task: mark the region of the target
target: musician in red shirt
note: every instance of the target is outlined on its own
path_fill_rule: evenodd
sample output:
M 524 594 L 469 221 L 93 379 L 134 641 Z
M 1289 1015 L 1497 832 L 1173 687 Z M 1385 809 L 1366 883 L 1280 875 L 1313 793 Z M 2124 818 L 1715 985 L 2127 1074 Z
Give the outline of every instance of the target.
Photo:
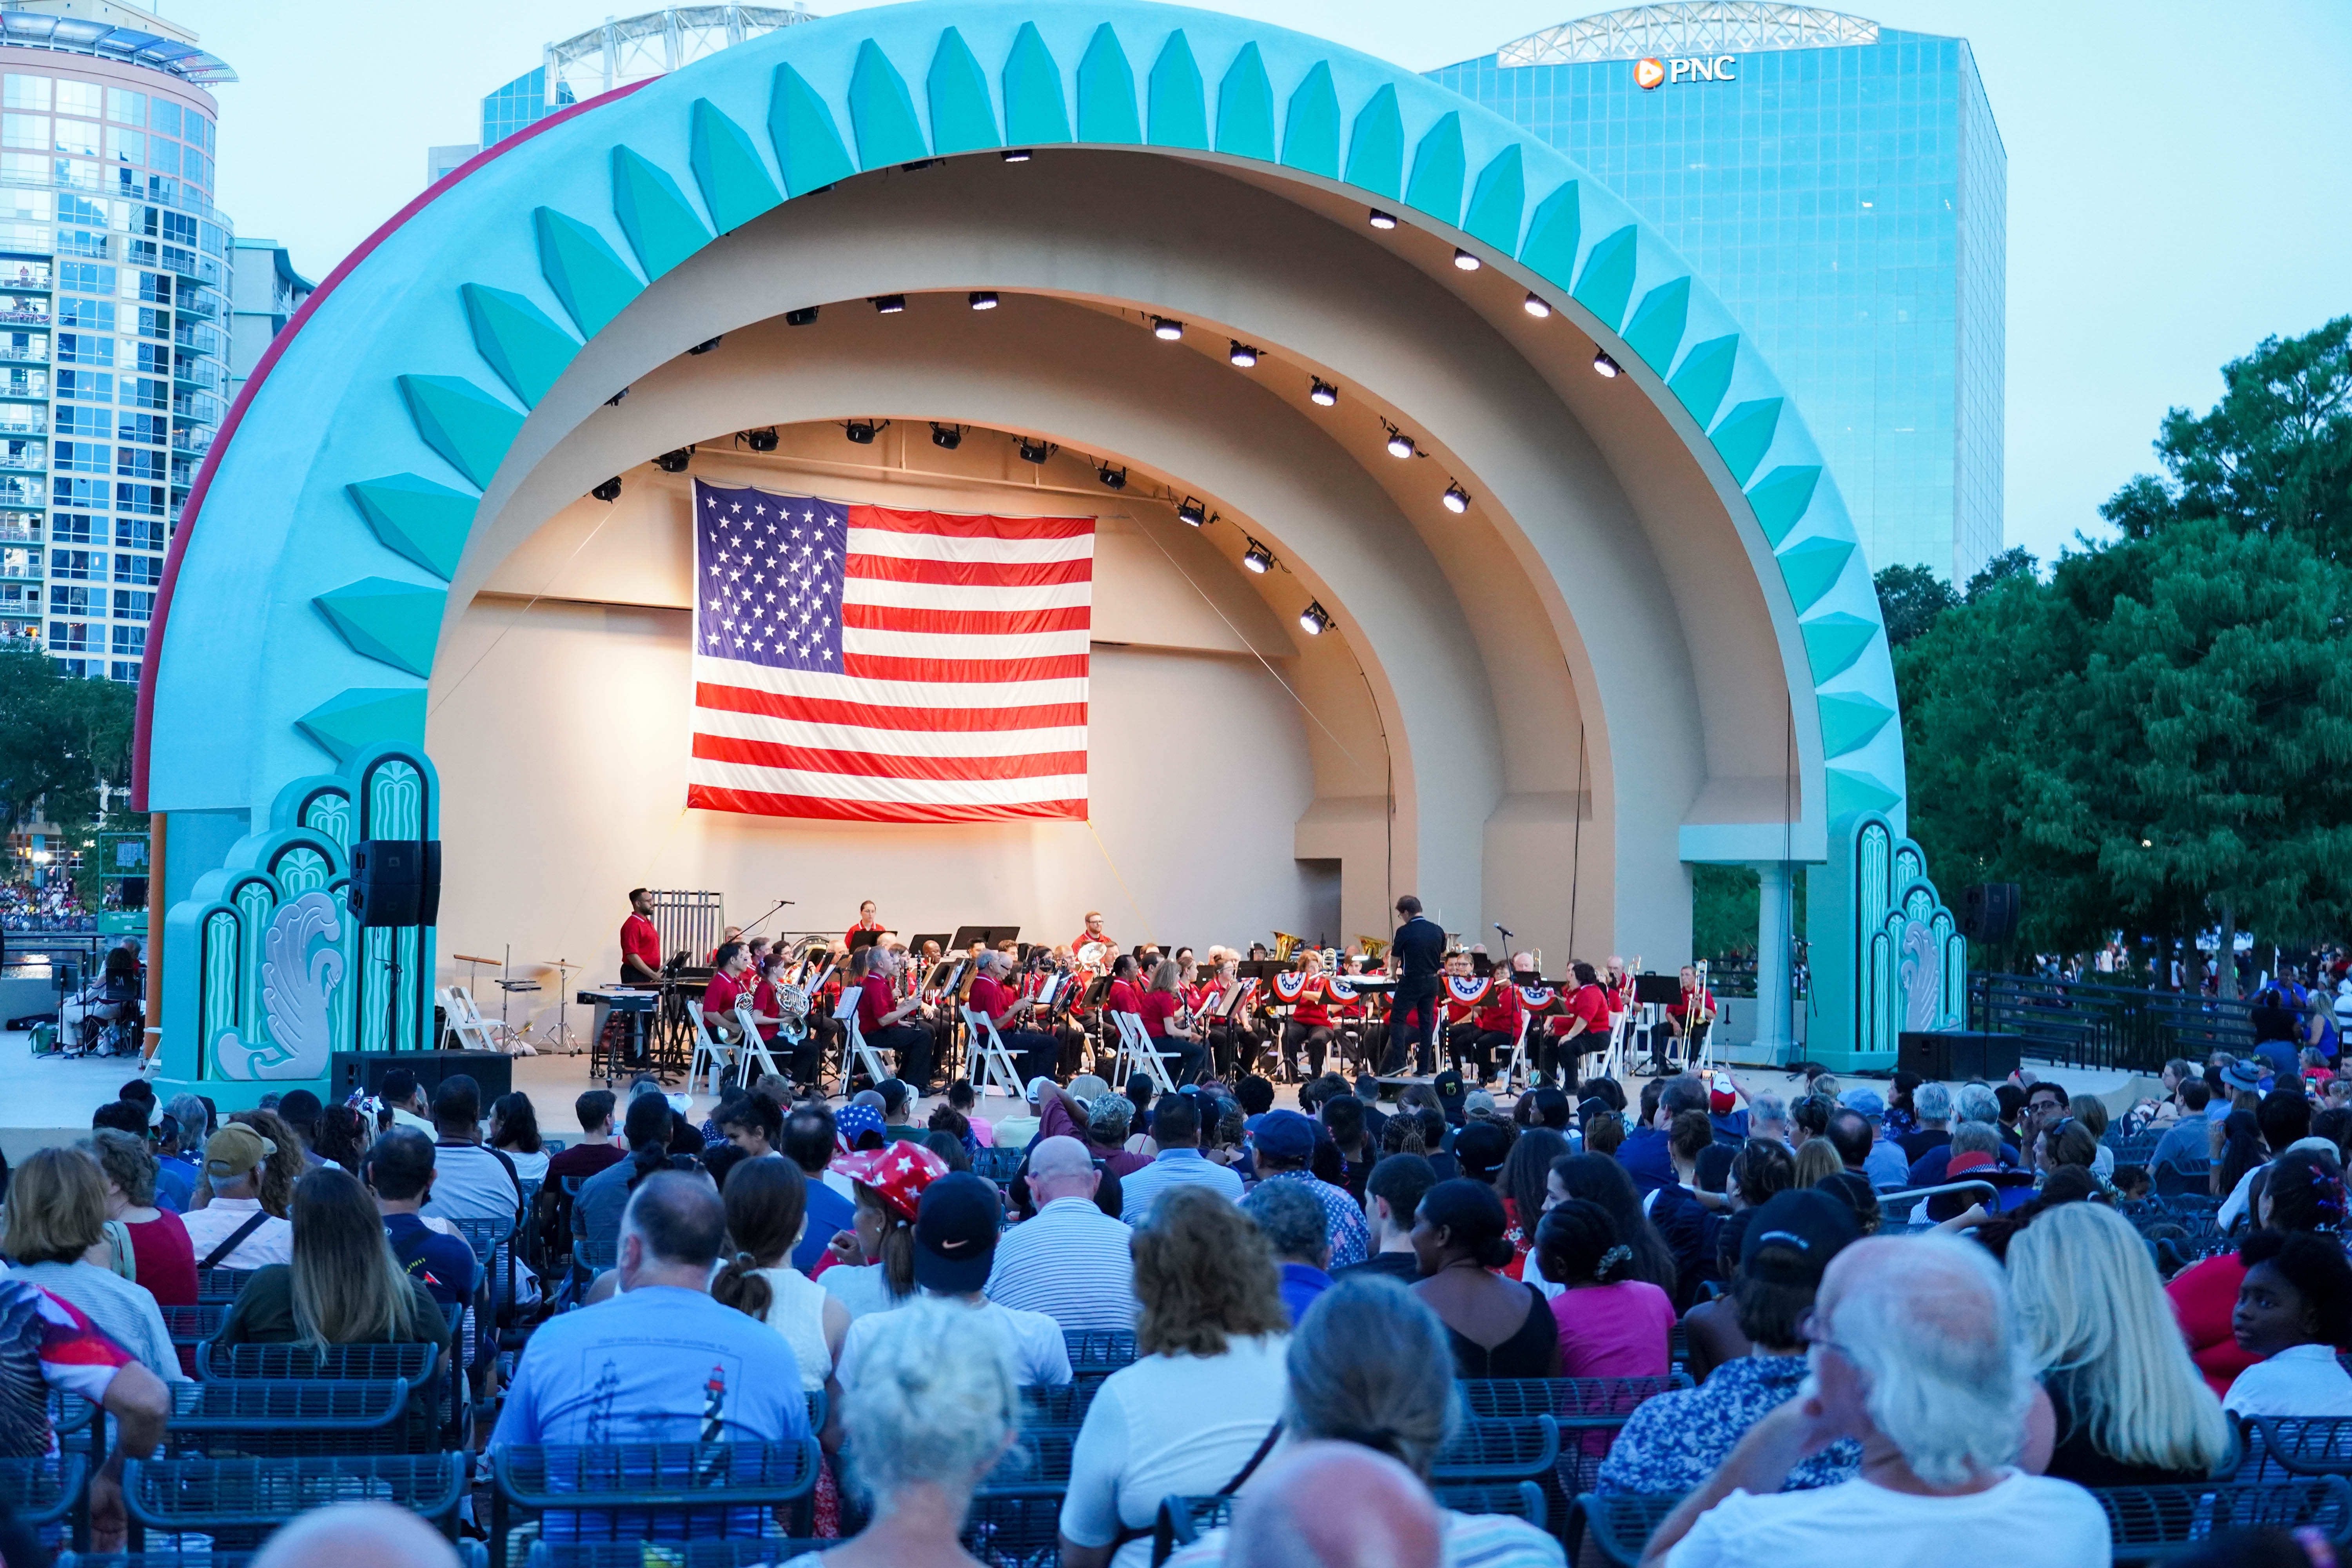
M 1198 1043 L 1195 1028 L 1179 1019 L 1183 1007 L 1179 968 L 1172 961 L 1163 960 L 1153 971 L 1147 989 L 1139 997 L 1138 1011 L 1148 1044 L 1155 1053 L 1172 1054 L 1178 1058 L 1171 1077 L 1180 1087 L 1199 1081 L 1208 1065 L 1205 1049 Z
M 1015 996 L 1003 983 L 1009 974 L 1011 962 L 1003 952 L 982 952 L 978 960 L 979 971 L 971 982 L 965 1005 L 990 1019 L 1007 1050 L 1013 1055 L 1024 1085 L 1038 1077 L 1052 1077 L 1055 1069 L 1057 1050 L 1054 1037 L 1034 1027 L 1031 1021 L 1034 1004 L 1024 996 Z
M 860 903 L 858 920 L 845 931 L 844 942 L 854 944 L 856 937 L 862 932 L 882 933 L 887 928 L 877 920 L 876 901 L 869 900 Z
M 661 960 L 658 932 L 651 918 L 654 904 L 650 891 L 643 887 L 630 891 L 631 912 L 625 920 L 620 931 L 622 984 L 658 984 L 661 979 Z
M 740 942 L 723 942 L 715 954 L 714 970 L 701 1000 L 705 1022 L 715 1037 L 730 1042 L 740 1039 L 741 1032 L 735 1019 L 735 1007 L 747 988 L 742 978 L 750 969 L 747 951 Z
M 1481 1087 L 1492 1077 L 1497 1052 L 1507 1052 L 1517 1037 L 1521 1014 L 1519 996 L 1506 974 L 1491 973 L 1482 980 L 1466 975 L 1471 964 L 1466 955 L 1455 954 L 1439 1000 L 1446 1009 L 1447 1038 L 1456 1066 L 1471 1087 Z
M 1687 1040 L 1685 1055 L 1685 1064 L 1695 1062 L 1717 1009 L 1712 992 L 1699 986 L 1696 966 L 1683 965 L 1680 971 L 1681 996 L 1666 1007 L 1667 1028 L 1664 1031 L 1653 1031 L 1654 1058 L 1659 1076 L 1667 1073 L 1667 1038 Z
M 1547 1080 L 1568 1088 L 1583 1076 L 1581 1059 L 1588 1052 L 1606 1049 L 1610 1030 L 1610 1010 L 1607 994 L 1591 965 L 1580 962 L 1570 965 L 1577 988 L 1568 998 L 1562 1016 L 1553 1019 L 1539 1067 Z M 1560 1079 L 1560 1064 L 1564 1059 L 1573 1078 Z
M 1117 942 L 1106 932 L 1103 915 L 1098 911 L 1088 911 L 1084 918 L 1084 931 L 1068 944 L 1073 956 L 1077 959 L 1081 967 L 1092 973 L 1100 973 L 1111 954 L 1117 952 Z M 1096 962 L 1088 963 L 1084 951 L 1088 943 L 1101 944 L 1103 952 Z
M 935 1096 L 940 1090 L 930 1082 L 932 1032 L 927 1026 L 908 1022 L 921 1005 L 917 998 L 898 1003 L 893 981 L 901 962 L 898 952 L 878 946 L 872 948 L 856 1015 L 861 1037 L 869 1048 L 896 1052 L 897 1075 L 919 1097 Z
M 1307 1068 L 1301 1081 L 1322 1076 L 1327 1053 L 1336 1048 L 1338 1037 L 1330 1012 L 1330 998 L 1319 952 L 1309 948 L 1299 954 L 1299 968 L 1295 973 L 1277 975 L 1274 982 L 1276 1003 L 1289 1006 L 1289 1016 L 1282 1026 L 1282 1057 L 1296 1073 L 1303 1052 Z

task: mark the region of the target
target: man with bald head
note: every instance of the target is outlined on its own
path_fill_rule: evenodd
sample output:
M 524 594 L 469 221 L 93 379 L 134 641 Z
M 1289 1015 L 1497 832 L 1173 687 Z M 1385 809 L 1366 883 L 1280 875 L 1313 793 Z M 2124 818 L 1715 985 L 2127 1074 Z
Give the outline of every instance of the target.
M 1316 1441 L 1297 1445 L 1266 1466 L 1235 1503 L 1223 1558 L 1224 1568 L 1440 1568 L 1444 1536 L 1438 1507 L 1414 1474 L 1396 1459 L 1352 1443 Z
M 253 1560 L 253 1568 L 307 1568 L 330 1562 L 339 1568 L 459 1568 L 460 1559 L 452 1543 L 414 1513 L 383 1502 L 338 1503 L 304 1513 L 278 1531 Z
M 1066 1331 L 1133 1329 L 1137 1306 L 1133 1292 L 1129 1226 L 1102 1211 L 1094 1199 L 1102 1175 L 1087 1146 L 1072 1136 L 1043 1138 L 1030 1152 L 1027 1180 L 1037 1210 L 1033 1217 L 1013 1227 L 1000 1239 L 985 1292 L 987 1299 L 1011 1308 L 1045 1313 L 1057 1320 Z
M 1752 1426 L 1706 1484 L 1688 1496 L 1652 1537 L 1643 1564 L 1681 1568 L 1769 1562 L 1841 1568 L 1969 1568 L 1996 1548 L 2004 1568 L 2052 1568 L 2109 1561 L 2111 1537 L 2104 1510 L 2083 1489 L 2013 1468 L 2027 1445 L 2036 1391 L 2001 1269 L 1981 1247 L 1952 1237 L 1869 1237 L 1846 1247 L 1831 1262 L 1806 1324 L 1811 1373 L 1798 1394 Z M 1797 1462 L 1845 1437 L 1859 1441 L 1864 1461 L 1857 1479 L 1813 1490 L 1778 1490 Z

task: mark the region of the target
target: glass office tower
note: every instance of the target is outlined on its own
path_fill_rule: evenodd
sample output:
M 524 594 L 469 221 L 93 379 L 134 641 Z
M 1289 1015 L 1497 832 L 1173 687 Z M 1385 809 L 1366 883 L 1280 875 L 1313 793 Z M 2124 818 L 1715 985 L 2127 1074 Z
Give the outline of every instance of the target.
M 1624 9 L 1565 24 L 1429 75 L 1549 141 L 1653 222 L 1717 290 L 1787 385 L 1830 461 L 1874 568 L 1922 563 L 1960 584 L 2002 547 L 2006 155 L 1967 41 L 1900 31 L 1817 8 L 1753 0 L 1692 0 Z
M 715 52 L 783 26 L 815 19 L 810 13 L 790 8 L 730 4 L 668 8 L 618 19 L 608 16 L 602 26 L 546 47 L 543 62 L 481 99 L 480 148 L 491 147 L 561 108 L 639 80 L 671 72 Z

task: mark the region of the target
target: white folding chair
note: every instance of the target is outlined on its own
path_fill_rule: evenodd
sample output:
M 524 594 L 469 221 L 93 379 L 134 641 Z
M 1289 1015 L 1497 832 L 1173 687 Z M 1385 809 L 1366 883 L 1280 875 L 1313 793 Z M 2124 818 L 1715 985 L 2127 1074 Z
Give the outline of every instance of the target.
M 466 986 L 455 985 L 437 989 L 436 994 L 446 1015 L 449 1032 L 457 1038 L 463 1048 L 516 1054 L 533 1054 L 503 1022 L 486 1018 Z
M 1150 1077 L 1161 1092 L 1175 1093 L 1176 1086 L 1165 1065 L 1174 1055 L 1152 1050 L 1139 1015 L 1106 1008 L 1107 1015 L 1114 1020 L 1121 1038 L 1114 1064 L 1114 1082 L 1124 1084 L 1135 1072 Z
M 1017 1068 L 992 1021 L 984 1012 L 967 1006 L 961 1009 L 969 1035 L 971 1057 L 977 1064 L 977 1070 L 971 1074 L 975 1088 L 982 1097 L 993 1088 L 1000 1089 L 1013 1100 L 1025 1103 L 1025 1090 Z
M 687 1008 L 695 1031 L 696 1040 L 688 1079 L 688 1093 L 692 1093 L 697 1079 L 707 1072 L 709 1085 L 709 1092 L 714 1096 L 719 1094 L 721 1070 L 738 1066 L 738 1047 L 719 1040 L 706 1017 L 699 999 L 689 997 L 687 1001 Z
M 874 1085 L 895 1075 L 882 1065 L 877 1048 L 870 1047 L 864 1041 L 857 1016 L 862 991 L 845 985 L 844 995 L 835 1014 L 835 1019 L 843 1025 L 845 1032 L 843 1074 L 845 1090 L 854 1066 L 865 1071 Z
M 1501 1071 L 1500 1093 L 1510 1093 L 1515 1084 L 1524 1085 L 1531 1076 L 1526 1044 L 1534 1021 L 1533 1016 L 1522 1008 L 1520 1025 L 1516 1037 Z
M 740 1080 L 747 1087 L 757 1079 L 753 1069 L 759 1074 L 775 1074 L 782 1076 L 761 1032 L 757 1017 L 748 995 L 739 996 L 735 1011 L 736 1021 L 743 1036 L 740 1048 L 745 1069 Z

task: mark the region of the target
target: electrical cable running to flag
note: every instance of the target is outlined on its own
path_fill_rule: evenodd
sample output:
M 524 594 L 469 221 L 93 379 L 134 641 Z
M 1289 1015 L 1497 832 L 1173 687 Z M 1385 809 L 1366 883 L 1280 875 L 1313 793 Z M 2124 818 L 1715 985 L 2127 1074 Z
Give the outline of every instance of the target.
M 782 817 L 897 823 L 1086 819 L 1092 564 L 1096 520 L 1089 517 L 1004 517 L 898 510 L 697 482 L 695 495 L 694 721 L 688 773 L 688 806 Z

